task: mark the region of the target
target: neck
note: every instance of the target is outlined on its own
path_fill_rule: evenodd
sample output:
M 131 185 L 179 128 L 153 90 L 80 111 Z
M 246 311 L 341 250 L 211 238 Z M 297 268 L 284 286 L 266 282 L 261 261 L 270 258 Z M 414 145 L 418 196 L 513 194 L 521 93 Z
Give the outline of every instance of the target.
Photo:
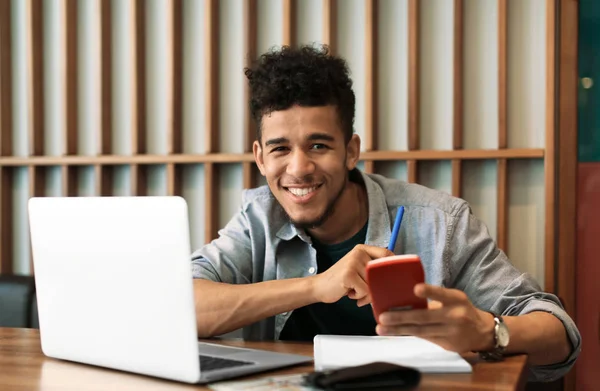
M 316 228 L 308 230 L 309 234 L 320 242 L 326 244 L 333 244 L 342 242 L 350 238 L 363 228 L 368 219 L 368 199 L 366 189 L 361 185 L 354 182 L 348 181 L 342 194 L 335 205 L 335 209 L 324 224 Z M 349 213 L 351 211 L 356 213 Z

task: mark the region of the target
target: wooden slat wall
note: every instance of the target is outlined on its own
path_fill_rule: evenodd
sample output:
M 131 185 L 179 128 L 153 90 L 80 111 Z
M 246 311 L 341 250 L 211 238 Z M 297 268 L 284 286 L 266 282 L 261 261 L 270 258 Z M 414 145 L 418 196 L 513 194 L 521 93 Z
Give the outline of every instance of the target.
M 498 87 L 499 95 L 499 116 L 498 139 L 498 149 L 505 149 L 508 147 L 507 138 L 507 32 L 507 0 L 498 0 L 498 54 L 499 83 Z M 506 159 L 499 159 L 497 171 L 497 242 L 499 247 L 504 251 L 508 251 L 508 212 L 507 208 L 508 198 L 507 180 L 508 170 L 508 164 Z
M 293 47 L 296 43 L 296 0 L 283 0 L 283 35 L 282 44 Z
M 30 140 L 30 154 L 40 156 L 44 154 L 44 138 L 45 134 L 44 111 L 44 100 L 43 87 L 44 83 L 43 60 L 43 5 L 42 0 L 32 0 L 31 5 L 31 16 L 32 48 L 31 52 L 32 72 L 32 101 L 33 105 L 32 110 L 32 122 Z
M 454 0 L 454 14 L 453 69 L 453 106 L 453 150 L 459 150 L 463 148 L 463 38 L 463 7 L 463 0 Z M 460 159 L 454 159 L 452 162 L 452 180 L 451 191 L 453 196 L 461 197 L 462 181 L 462 171 L 461 169 L 462 163 Z
M 135 120 L 137 126 L 132 126 L 132 155 L 145 154 L 146 150 L 147 105 L 146 100 L 146 23 L 146 0 L 136 0 L 132 5 L 134 8 L 135 21 L 132 33 L 136 35 L 132 38 L 135 43 L 135 53 L 131 55 L 136 57 L 134 62 L 135 66 L 134 72 L 135 88 L 136 94 L 132 106 Z M 147 167 L 136 164 L 131 166 L 131 180 L 132 194 L 140 196 L 147 195 Z
M 218 60 L 219 56 L 218 47 L 218 36 L 219 4 L 217 0 L 205 0 L 205 39 L 206 61 L 206 124 L 205 128 L 206 134 L 206 145 L 207 153 L 211 154 L 217 152 L 219 143 L 218 135 L 219 125 L 219 117 L 218 104 L 219 100 L 218 89 Z M 218 212 L 219 208 L 218 197 L 218 168 L 213 162 L 204 164 L 205 192 L 205 241 L 209 242 L 217 236 L 218 226 Z
M 172 119 L 170 122 L 172 125 L 167 138 L 168 147 L 167 154 L 182 154 L 182 118 L 183 96 L 182 82 L 183 74 L 183 66 L 182 62 L 183 56 L 182 46 L 183 42 L 183 7 L 182 0 L 173 0 L 171 4 L 171 28 L 172 32 L 171 39 L 172 51 L 170 60 L 172 64 L 172 73 L 171 77 L 172 89 L 171 111 Z M 170 162 L 167 166 L 167 195 L 182 195 L 182 168 Z
M 376 110 L 377 106 L 377 85 L 378 81 L 377 74 L 377 34 L 378 24 L 377 20 L 378 0 L 369 0 L 365 2 L 365 67 L 365 101 L 366 105 L 365 110 L 366 123 L 365 134 L 366 135 L 365 146 L 366 151 L 372 151 L 377 149 L 377 114 Z M 375 162 L 372 160 L 365 160 L 365 172 L 370 173 L 375 173 Z
M 0 156 L 12 156 L 12 130 L 13 124 L 12 101 L 12 82 L 11 43 L 11 22 L 10 18 L 11 10 L 11 0 L 0 0 Z M 0 166 L 0 274 L 11 274 L 13 270 L 12 257 L 13 252 L 12 217 L 12 177 L 13 169 Z
M 408 3 L 408 101 L 408 147 L 409 151 L 414 151 L 419 149 L 419 68 L 420 63 L 419 58 L 419 4 L 418 0 L 409 0 Z M 407 163 L 408 182 L 414 183 L 418 181 L 417 161 L 411 158 Z
M 77 20 L 79 1 L 63 0 L 59 3 L 64 19 L 60 44 L 65 54 L 64 84 L 65 100 L 64 156 L 47 156 L 44 150 L 46 133 L 44 115 L 43 0 L 28 1 L 31 43 L 30 61 L 31 103 L 31 132 L 28 140 L 29 156 L 13 156 L 13 130 L 11 42 L 11 0 L 0 0 L 0 205 L 0 273 L 11 273 L 13 251 L 11 186 L 16 168 L 28 168 L 30 194 L 43 196 L 49 166 L 61 167 L 62 195 L 78 195 L 78 173 L 87 167 L 94 167 L 97 194 L 112 195 L 116 170 L 130 166 L 132 195 L 148 195 L 148 166 L 165 165 L 167 175 L 167 195 L 181 195 L 183 191 L 183 166 L 190 164 L 203 164 L 205 175 L 205 242 L 215 238 L 219 227 L 219 166 L 228 163 L 241 164 L 243 169 L 243 188 L 257 185 L 256 170 L 252 153 L 255 129 L 249 110 L 244 110 L 243 153 L 219 153 L 219 7 L 223 5 L 217 0 L 205 0 L 205 123 L 198 126 L 205 135 L 206 153 L 184 155 L 182 142 L 183 134 L 183 0 L 169 1 L 166 17 L 169 23 L 168 52 L 169 87 L 168 110 L 170 117 L 167 139 L 167 155 L 148 155 L 147 59 L 147 18 L 149 3 L 145 0 L 125 0 L 130 8 L 131 70 L 132 95 L 129 109 L 133 116 L 130 153 L 118 157 L 113 150 L 113 89 L 114 77 L 111 27 L 114 16 L 111 1 L 99 1 L 101 72 L 101 132 L 97 135 L 98 145 L 97 156 L 81 156 L 78 150 L 78 97 Z M 556 104 L 554 97 L 555 15 L 552 10 L 556 0 L 547 0 L 547 59 L 546 148 L 510 149 L 507 140 L 507 0 L 498 0 L 499 130 L 497 150 L 464 149 L 464 57 L 464 0 L 454 0 L 453 83 L 453 133 L 451 150 L 421 150 L 419 122 L 420 36 L 420 7 L 425 5 L 417 0 L 408 0 L 408 80 L 407 151 L 379 151 L 378 138 L 378 20 L 380 1 L 364 0 L 365 74 L 365 151 L 361 155 L 367 172 L 377 172 L 377 162 L 402 160 L 407 162 L 408 181 L 418 182 L 418 162 L 425 160 L 449 160 L 452 164 L 452 194 L 462 196 L 462 160 L 498 160 L 498 244 L 506 251 L 508 246 L 508 162 L 512 159 L 545 159 L 546 203 L 546 283 L 549 290 L 554 290 L 555 231 L 551 228 L 555 218 L 554 177 L 556 170 L 554 137 L 556 129 L 553 121 Z M 243 4 L 244 55 L 246 67 L 257 57 L 257 0 L 245 0 Z M 328 44 L 333 54 L 338 48 L 338 0 L 322 0 L 322 41 Z M 298 46 L 297 28 L 299 0 L 283 0 L 282 31 L 281 44 Z M 244 92 L 247 101 L 249 92 L 246 85 Z
M 555 143 L 556 125 L 556 114 L 554 108 L 556 104 L 556 95 L 555 83 L 556 67 L 555 63 L 556 57 L 555 45 L 554 45 L 556 33 L 556 7 L 555 0 L 546 0 L 546 7 L 546 115 L 545 152 L 544 166 L 545 176 L 544 180 L 545 186 L 545 244 L 544 248 L 545 258 L 545 289 L 551 292 L 555 292 L 555 272 L 554 268 L 555 258 L 555 242 L 554 238 L 556 234 L 555 225 L 555 212 L 556 208 L 555 187 L 555 179 L 556 161 L 555 157 L 556 149 Z
M 328 45 L 330 49 L 330 53 L 335 54 L 337 43 L 337 0 L 323 0 L 323 43 Z
M 256 0 L 248 0 L 244 2 L 243 20 L 244 26 L 245 63 L 246 67 L 250 67 L 252 63 L 255 59 L 257 54 L 257 27 L 256 23 L 257 17 L 257 7 Z M 245 127 L 244 136 L 244 152 L 251 153 L 253 149 L 253 143 L 255 139 L 256 130 L 253 119 L 247 104 L 244 113 L 245 119 L 244 123 Z M 248 189 L 254 187 L 256 183 L 256 174 L 254 162 L 243 162 L 243 188 Z M 248 83 L 244 83 L 244 102 L 249 102 L 250 93 Z
M 577 196 L 576 192 L 578 168 L 577 146 L 578 108 L 578 47 L 573 43 L 578 42 L 578 18 L 579 6 L 577 1 L 557 0 L 559 4 L 558 20 L 551 24 L 555 30 L 557 25 L 560 32 L 558 44 L 559 52 L 558 79 L 556 102 L 558 120 L 554 134 L 558 136 L 559 142 L 554 147 L 557 158 L 553 171 L 557 173 L 558 183 L 555 183 L 557 191 L 556 196 L 560 206 L 555 209 L 556 215 L 555 225 L 556 233 L 552 239 L 555 244 L 554 283 L 554 291 L 562 300 L 567 311 L 576 319 L 582 319 L 588 326 L 598 314 L 597 307 L 595 315 L 591 312 L 581 317 L 575 313 L 576 295 L 575 287 L 577 272 L 576 268 L 578 219 Z M 576 388 L 575 371 L 570 371 L 565 377 L 565 390 L 570 391 Z M 556 12 L 547 8 L 547 20 Z M 558 70 L 553 68 L 548 71 L 554 76 Z M 600 330 L 596 330 L 596 337 L 600 338 Z M 551 8 L 553 4 L 548 0 L 546 5 Z M 578 387 L 582 382 L 577 382 Z
M 112 29 L 111 24 L 111 2 L 103 1 L 100 4 L 100 18 L 101 60 L 101 128 L 98 138 L 98 153 L 101 155 L 108 155 L 112 154 L 112 138 L 113 134 L 112 123 L 112 87 L 114 81 L 112 75 L 112 46 L 111 33 Z M 112 195 L 113 191 L 114 173 L 114 168 L 109 166 L 95 165 L 96 193 L 105 196 Z

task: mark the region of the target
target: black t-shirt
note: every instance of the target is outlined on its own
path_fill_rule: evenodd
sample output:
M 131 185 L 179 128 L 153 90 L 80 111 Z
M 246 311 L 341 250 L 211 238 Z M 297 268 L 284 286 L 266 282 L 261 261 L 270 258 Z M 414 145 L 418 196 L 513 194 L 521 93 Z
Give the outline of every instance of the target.
M 360 307 L 356 306 L 357 301 L 344 296 L 338 302 L 329 304 L 323 303 L 316 303 L 294 310 L 288 319 L 280 335 L 280 340 L 301 341 L 312 341 L 317 334 L 358 335 L 375 335 L 376 322 L 370 305 Z M 317 253 L 318 272 L 322 273 L 353 249 L 356 245 L 365 243 L 367 228 L 367 223 L 359 232 L 351 238 L 341 243 L 330 245 L 323 244 L 313 240 L 313 245 Z

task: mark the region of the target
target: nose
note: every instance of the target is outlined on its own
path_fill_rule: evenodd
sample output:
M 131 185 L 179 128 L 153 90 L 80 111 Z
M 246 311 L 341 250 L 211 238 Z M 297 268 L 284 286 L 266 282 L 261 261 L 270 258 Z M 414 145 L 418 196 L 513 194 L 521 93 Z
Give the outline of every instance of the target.
M 286 173 L 293 177 L 300 178 L 313 174 L 315 170 L 315 165 L 311 158 L 307 154 L 306 152 L 300 149 L 296 149 L 294 152 L 289 155 L 289 159 L 286 170 Z

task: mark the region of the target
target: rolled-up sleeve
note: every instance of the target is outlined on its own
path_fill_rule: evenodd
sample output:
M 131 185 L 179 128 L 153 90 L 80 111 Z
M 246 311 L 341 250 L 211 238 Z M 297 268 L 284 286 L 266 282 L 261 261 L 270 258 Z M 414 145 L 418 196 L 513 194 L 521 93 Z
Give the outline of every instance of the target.
M 217 282 L 221 282 L 233 284 L 238 284 L 249 283 L 252 279 L 252 251 L 248 220 L 245 212 L 242 207 L 225 227 L 218 232 L 218 238 L 205 245 L 192 254 L 192 273 L 194 278 L 208 279 Z
M 581 349 L 581 336 L 574 322 L 566 312 L 557 296 L 543 291 L 537 282 L 528 273 L 522 273 L 513 266 L 503 251 L 499 249 L 489 234 L 487 227 L 472 214 L 466 202 L 457 211 L 448 234 L 448 241 L 445 253 L 445 260 L 449 274 L 446 284 L 464 291 L 477 308 L 507 316 L 517 316 L 539 311 L 550 313 L 559 319 L 564 326 L 572 348 L 570 356 L 563 362 L 550 365 L 530 367 L 529 381 L 551 381 L 561 377 L 573 367 Z

